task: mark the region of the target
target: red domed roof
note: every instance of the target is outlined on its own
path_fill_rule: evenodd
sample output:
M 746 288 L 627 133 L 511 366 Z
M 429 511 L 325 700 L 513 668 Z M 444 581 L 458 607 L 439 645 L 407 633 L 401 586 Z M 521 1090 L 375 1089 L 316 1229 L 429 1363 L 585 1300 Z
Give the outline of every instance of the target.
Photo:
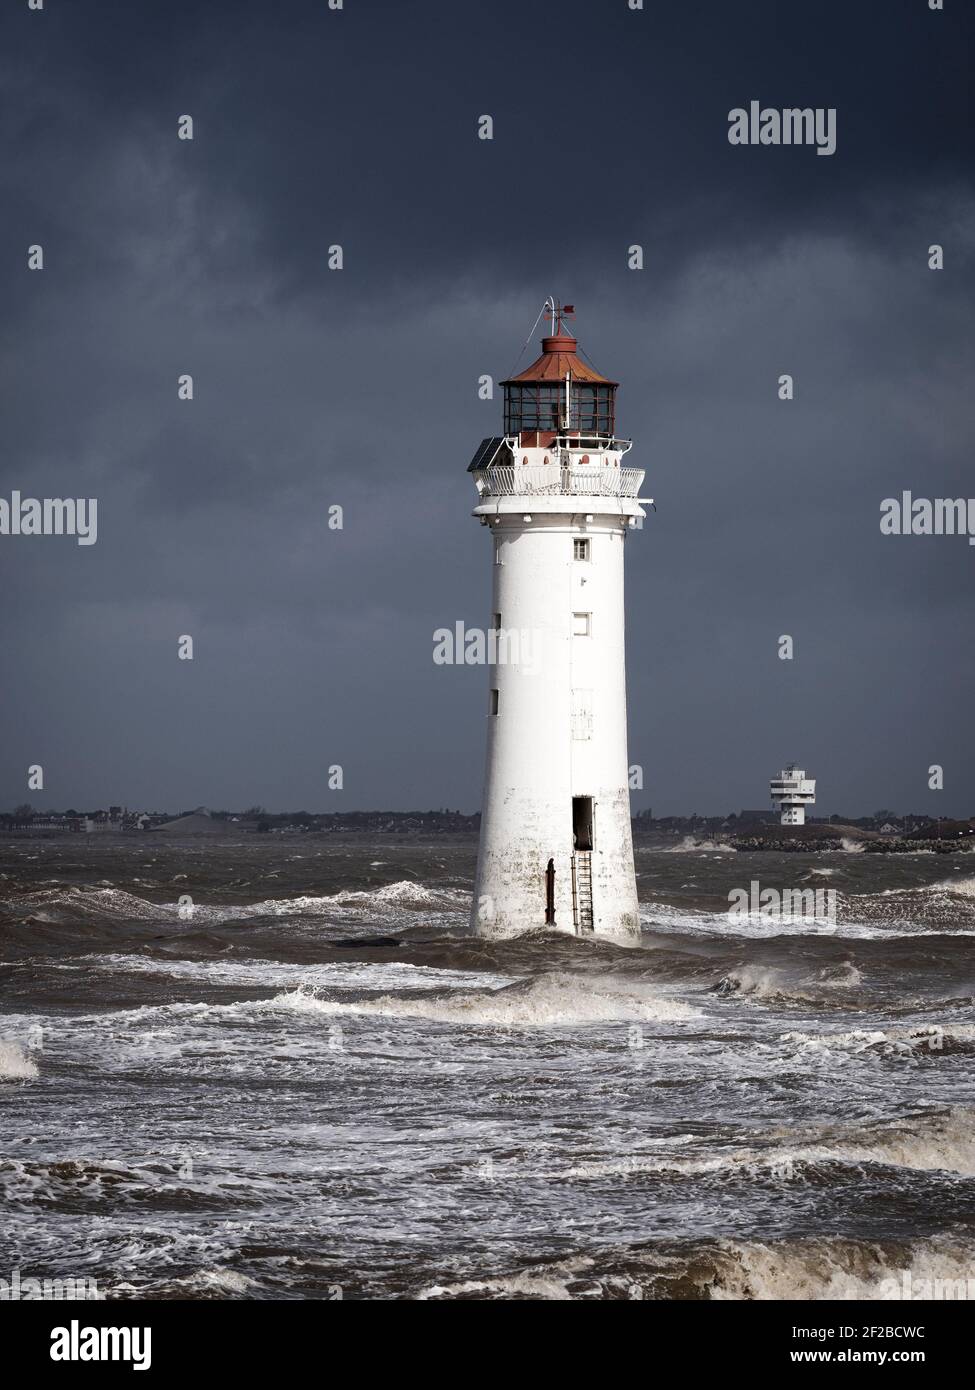
M 571 380 L 615 386 L 619 384 L 608 380 L 576 356 L 577 340 L 565 333 L 542 338 L 542 356 L 523 372 L 501 383 L 504 386 L 516 383 L 551 382 L 562 382 L 568 372 Z

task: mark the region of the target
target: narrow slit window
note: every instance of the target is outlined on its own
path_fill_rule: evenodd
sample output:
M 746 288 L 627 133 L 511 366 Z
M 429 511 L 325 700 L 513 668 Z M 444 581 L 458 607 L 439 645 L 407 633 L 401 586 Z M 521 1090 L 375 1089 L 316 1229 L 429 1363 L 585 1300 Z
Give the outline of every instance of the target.
M 496 632 L 500 632 L 502 624 L 502 617 L 501 613 L 495 613 L 494 616 L 493 627 Z
M 577 612 L 573 614 L 573 636 L 591 636 L 591 613 L 587 612 Z
M 499 709 L 499 690 L 496 688 L 491 688 L 489 694 L 489 715 L 494 716 L 498 715 Z

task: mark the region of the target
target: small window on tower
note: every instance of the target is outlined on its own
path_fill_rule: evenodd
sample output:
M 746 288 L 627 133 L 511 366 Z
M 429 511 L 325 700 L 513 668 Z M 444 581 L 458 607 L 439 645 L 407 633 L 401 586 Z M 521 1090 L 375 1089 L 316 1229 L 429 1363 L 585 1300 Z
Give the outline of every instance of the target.
M 587 612 L 573 614 L 573 635 L 578 636 L 589 636 L 591 633 L 591 614 Z
M 589 561 L 590 557 L 590 542 L 588 538 L 585 539 L 575 538 L 573 542 L 573 558 L 576 560 Z
M 499 689 L 492 688 L 489 693 L 489 715 L 494 716 L 498 715 L 499 709 Z
M 500 613 L 495 613 L 494 616 L 493 627 L 496 632 L 500 632 L 502 624 Z
M 495 564 L 499 565 L 503 563 L 501 551 L 501 539 L 496 536 L 494 544 L 494 556 Z

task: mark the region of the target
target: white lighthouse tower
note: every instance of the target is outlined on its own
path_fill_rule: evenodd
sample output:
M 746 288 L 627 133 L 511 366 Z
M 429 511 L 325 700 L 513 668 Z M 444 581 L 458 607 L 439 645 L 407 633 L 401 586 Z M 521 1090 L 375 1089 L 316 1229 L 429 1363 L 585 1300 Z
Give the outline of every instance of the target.
M 777 809 L 781 808 L 780 824 L 785 825 L 803 825 L 805 821 L 805 807 L 815 803 L 815 780 L 806 778 L 805 771 L 798 768 L 796 764 L 790 764 L 787 768 L 783 769 L 778 776 L 770 780 L 770 792 L 771 798 Z
M 543 927 L 572 933 L 637 937 L 639 928 L 630 821 L 624 657 L 624 545 L 628 531 L 645 517 L 638 494 L 645 473 L 621 466 L 632 443 L 615 435 L 616 386 L 577 357 L 577 340 L 565 331 L 563 320 L 573 310 L 550 299 L 551 333 L 542 339 L 542 356 L 504 386 L 504 434 L 483 441 L 469 467 L 480 499 L 473 513 L 492 537 L 492 626 L 498 638 L 490 647 L 486 771 L 472 924 L 482 936 L 508 936 Z

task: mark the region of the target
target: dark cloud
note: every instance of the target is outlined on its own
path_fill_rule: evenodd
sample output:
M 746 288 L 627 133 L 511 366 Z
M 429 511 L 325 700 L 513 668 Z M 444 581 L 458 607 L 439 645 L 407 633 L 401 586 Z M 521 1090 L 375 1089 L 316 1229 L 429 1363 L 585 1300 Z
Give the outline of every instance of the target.
M 99 544 L 88 549 L 58 538 L 1 540 L 6 668 L 2 781 L 9 805 L 23 800 L 26 765 L 45 764 L 44 806 L 119 801 L 150 805 L 477 806 L 483 753 L 483 670 L 433 666 L 431 631 L 457 619 L 482 624 L 489 600 L 488 542 L 472 520 L 467 462 L 480 437 L 496 430 L 500 404 L 476 399 L 479 374 L 506 375 L 547 292 L 576 300 L 581 341 L 601 369 L 622 381 L 620 416 L 660 510 L 627 543 L 631 758 L 645 765 L 645 803 L 664 813 L 762 804 L 768 774 L 795 757 L 820 778 L 821 809 L 863 813 L 880 805 L 972 813 L 972 549 L 961 539 L 880 537 L 879 501 L 906 488 L 927 497 L 971 494 L 972 198 L 964 133 L 966 15 L 902 3 L 870 16 L 843 5 L 654 5 L 635 15 L 620 4 L 416 4 L 168 5 L 148 1 L 5 14 L 2 72 L 11 110 L 0 265 L 5 304 L 1 492 L 99 497 Z M 754 97 L 773 105 L 836 105 L 838 153 L 728 146 L 726 112 Z M 492 144 L 475 140 L 475 118 L 486 111 L 497 121 Z M 26 246 L 44 242 L 45 272 L 25 271 Z M 945 764 L 946 792 L 927 792 L 927 767 Z M 930 242 L 946 244 L 946 271 L 926 269 Z M 346 792 L 328 793 L 325 769 L 345 765 Z M 776 660 L 778 634 L 795 636 L 797 661 Z M 180 633 L 195 635 L 196 661 L 175 660 Z M 195 118 L 193 144 L 175 140 L 177 115 Z M 646 271 L 626 270 L 630 243 L 645 245 Z M 796 401 L 777 400 L 780 373 L 796 376 Z M 176 400 L 180 372 L 195 378 L 193 403 Z M 344 244 L 346 269 L 327 271 L 330 243 Z M 345 507 L 345 530 L 328 530 L 327 508 Z

